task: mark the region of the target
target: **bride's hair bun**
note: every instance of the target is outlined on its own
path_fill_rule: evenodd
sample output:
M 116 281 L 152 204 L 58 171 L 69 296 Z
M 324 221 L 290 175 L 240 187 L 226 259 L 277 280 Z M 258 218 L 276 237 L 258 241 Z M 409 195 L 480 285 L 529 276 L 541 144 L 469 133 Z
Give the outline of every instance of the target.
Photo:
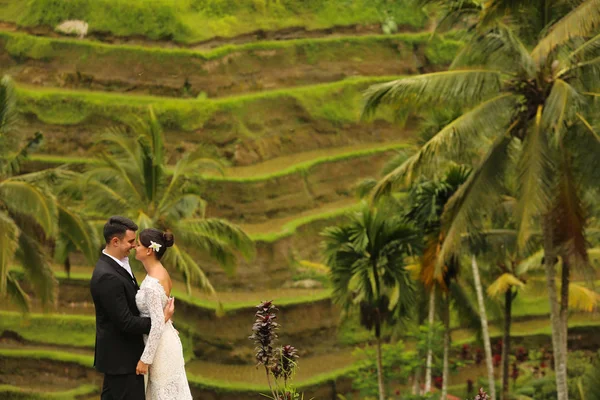
M 153 241 L 161 247 L 153 253 L 159 261 L 163 257 L 167 249 L 168 248 L 173 246 L 174 242 L 174 235 L 170 232 L 164 232 L 160 230 L 153 228 L 149 228 L 141 231 L 139 236 L 139 240 L 143 246 L 147 247 L 151 246 Z
M 164 232 L 163 234 L 163 238 L 165 246 L 168 247 L 172 247 L 174 244 L 174 235 L 170 232 Z

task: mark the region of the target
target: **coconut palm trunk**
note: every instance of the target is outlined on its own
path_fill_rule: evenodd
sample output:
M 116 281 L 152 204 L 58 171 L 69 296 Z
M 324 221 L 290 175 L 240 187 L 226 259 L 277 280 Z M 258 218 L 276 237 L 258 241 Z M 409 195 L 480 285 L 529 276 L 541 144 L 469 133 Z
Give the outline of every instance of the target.
M 478 265 L 474 254 L 472 257 L 472 266 L 474 279 L 478 302 L 484 345 L 489 385 L 489 392 L 490 400 L 496 400 L 496 392 L 494 371 L 490 338 L 489 334 L 488 323 L 481 282 Z
M 504 324 L 503 342 L 502 353 L 502 400 L 510 400 L 509 389 L 509 370 L 510 362 L 509 358 L 510 352 L 510 337 L 512 317 L 512 310 L 513 290 L 510 289 L 505 292 L 505 306 L 504 315 L 505 313 Z
M 381 326 L 379 308 L 376 311 L 376 318 L 375 331 L 377 343 L 377 373 L 379 393 L 379 400 L 385 400 L 385 390 L 383 378 L 382 354 L 381 349 Z
M 555 282 L 556 276 L 556 266 L 557 258 L 555 249 L 553 243 L 553 239 L 550 222 L 547 219 L 544 224 L 544 262 L 546 277 L 546 281 L 550 306 L 553 351 L 557 392 L 557 400 L 568 400 L 567 371 L 565 356 L 563 352 L 563 333 L 564 329 L 561 325 L 561 321 L 557 294 L 557 290 Z
M 421 381 L 422 369 L 421 367 L 417 367 L 414 374 L 413 381 L 412 394 L 415 395 L 421 395 L 420 385 Z M 421 358 L 422 354 L 421 352 L 418 357 Z
M 446 298 L 444 304 L 443 320 L 444 324 L 444 348 L 443 369 L 443 373 L 442 394 L 440 400 L 447 400 L 448 391 L 449 369 L 449 361 L 450 339 L 450 304 L 449 293 L 447 293 Z
M 567 261 L 565 256 L 562 259 L 561 284 L 561 292 L 560 315 L 560 322 L 562 329 L 562 340 L 561 344 L 562 348 L 562 353 L 566 359 L 568 352 L 568 321 L 569 299 L 570 271 L 570 266 Z
M 435 285 L 431 289 L 429 301 L 429 307 L 428 324 L 429 328 L 428 335 L 428 349 L 426 363 L 426 371 L 424 391 L 425 393 L 429 393 L 431 391 L 432 377 L 432 371 L 433 351 L 432 344 L 434 324 L 435 312 Z

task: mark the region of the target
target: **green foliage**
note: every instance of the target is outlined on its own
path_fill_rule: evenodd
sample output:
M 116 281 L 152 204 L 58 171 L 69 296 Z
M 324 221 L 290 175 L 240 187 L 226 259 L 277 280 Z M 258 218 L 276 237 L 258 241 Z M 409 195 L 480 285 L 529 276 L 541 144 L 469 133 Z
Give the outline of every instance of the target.
M 16 35 L 6 42 L 6 49 L 10 55 L 18 59 L 23 60 L 27 59 L 44 60 L 50 59 L 53 55 L 53 49 L 50 40 L 43 38 L 38 38 L 34 36 L 22 35 Z
M 116 214 L 129 216 L 136 222 L 140 229 L 153 228 L 172 231 L 178 241 L 166 254 L 164 260 L 165 266 L 183 273 L 189 294 L 193 283 L 209 293 L 215 292 L 198 261 L 189 253 L 192 248 L 215 261 L 229 273 L 233 273 L 238 255 L 248 259 L 254 255 L 254 245 L 250 238 L 237 226 L 219 218 L 205 218 L 205 202 L 194 186 L 189 184 L 189 177 L 203 170 L 221 171 L 221 164 L 211 157 L 209 152 L 201 148 L 194 153 L 186 154 L 174 167 L 172 176 L 167 177 L 162 128 L 151 107 L 147 118 L 129 119 L 129 131 L 121 128 L 113 128 L 100 137 L 98 145 L 103 163 L 90 166 L 84 177 L 76 175 L 62 189 L 63 194 L 80 200 L 83 214 L 104 219 Z
M 393 344 L 386 344 L 382 345 L 382 355 L 383 377 L 386 388 L 389 388 L 391 383 L 398 384 L 406 383 L 409 376 L 413 373 L 414 369 L 422 363 L 422 360 L 418 360 L 414 352 L 407 351 L 403 342 L 399 341 Z M 358 368 L 350 373 L 353 389 L 358 391 L 361 397 L 377 397 L 379 392 L 376 375 L 377 363 L 376 349 L 374 347 L 356 348 L 353 354 L 358 360 L 353 364 Z M 390 394 L 386 392 L 386 398 Z
M 286 89 L 215 100 L 193 100 L 167 99 L 148 96 L 140 96 L 58 90 L 34 90 L 19 88 L 19 108 L 21 112 L 34 114 L 45 123 L 61 125 L 73 125 L 82 124 L 95 118 L 122 123 L 130 113 L 142 118 L 146 115 L 148 106 L 152 105 L 158 120 L 163 127 L 175 130 L 193 131 L 201 128 L 216 113 L 224 114 L 228 118 L 238 121 L 250 132 L 261 135 L 267 130 L 261 115 L 278 111 L 283 103 L 288 102 L 299 105 L 313 118 L 334 121 L 340 118 L 342 122 L 359 122 L 362 91 L 368 84 L 389 79 L 385 77 L 354 78 L 334 83 L 291 89 Z M 342 95 L 346 96 L 343 105 L 332 105 L 322 109 L 322 104 L 333 103 Z M 384 114 L 383 118 L 393 120 L 392 116 Z
M 119 36 L 143 35 L 151 39 L 172 39 L 179 42 L 188 43 L 207 40 L 217 36 L 230 37 L 258 30 L 273 30 L 304 25 L 308 29 L 318 29 L 359 24 L 380 23 L 382 13 L 386 12 L 398 25 L 416 29 L 424 27 L 427 17 L 421 9 L 408 2 L 389 2 L 385 0 L 335 0 L 331 1 L 319 0 L 304 1 L 300 0 L 256 0 L 240 2 L 232 0 L 182 0 L 175 3 L 164 0 L 141 0 L 134 2 L 122 0 L 75 0 L 66 2 L 59 0 L 29 0 L 21 4 L 15 3 L 4 5 L 4 12 L 7 18 L 27 27 L 43 25 L 53 27 L 66 20 L 85 20 L 89 25 L 90 32 L 107 32 Z
M 26 340 L 44 344 L 59 345 L 74 345 L 90 348 L 94 346 L 95 340 L 95 321 L 93 317 L 83 316 L 60 315 L 46 314 L 29 314 L 24 317 L 21 313 L 1 311 L 0 314 L 0 332 L 7 330 L 16 332 Z
M 0 396 L 5 400 L 74 400 L 82 398 L 82 396 L 89 396 L 98 392 L 98 387 L 94 385 L 83 385 L 75 389 L 61 392 L 38 392 L 7 385 L 0 385 Z
M 92 31 L 101 32 L 110 32 L 115 35 L 120 36 L 142 35 L 152 39 L 180 39 L 186 37 L 189 33 L 189 28 L 185 26 L 177 12 L 177 7 L 171 2 L 163 0 L 141 0 L 133 2 L 121 0 L 72 0 L 68 1 L 56 0 L 28 0 L 26 10 L 17 22 L 21 25 L 29 27 L 42 26 L 54 27 L 67 20 L 82 20 L 88 23 Z
M 425 48 L 425 56 L 430 64 L 435 65 L 449 65 L 454 59 L 459 50 L 463 47 L 464 43 L 458 40 L 444 39 L 438 36 L 435 36 L 430 40 Z

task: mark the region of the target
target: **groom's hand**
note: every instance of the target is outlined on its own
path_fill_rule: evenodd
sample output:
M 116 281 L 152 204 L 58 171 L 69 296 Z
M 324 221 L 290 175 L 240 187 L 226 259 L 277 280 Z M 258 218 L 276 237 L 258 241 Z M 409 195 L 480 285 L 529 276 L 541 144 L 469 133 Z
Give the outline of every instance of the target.
M 140 360 L 137 365 L 136 370 L 136 375 L 144 375 L 148 373 L 148 364 L 143 363 L 141 360 Z
M 169 321 L 173 315 L 174 313 L 174 298 L 170 298 L 167 303 L 164 309 L 164 311 L 165 323 Z

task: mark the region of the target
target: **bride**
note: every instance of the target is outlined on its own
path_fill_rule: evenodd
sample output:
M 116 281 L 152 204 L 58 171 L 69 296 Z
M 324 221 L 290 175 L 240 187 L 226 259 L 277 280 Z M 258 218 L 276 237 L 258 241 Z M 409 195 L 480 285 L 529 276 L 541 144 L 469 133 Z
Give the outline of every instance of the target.
M 160 262 L 168 247 L 174 246 L 173 234 L 155 229 L 145 229 L 139 235 L 136 247 L 136 259 L 142 262 L 147 273 L 136 296 L 136 303 L 142 317 L 151 317 L 152 324 L 149 335 L 144 335 L 145 349 L 137 366 L 136 374 L 148 374 L 148 384 L 146 390 L 146 400 L 187 400 L 192 398 L 185 370 L 182 345 L 177 332 L 170 321 L 164 322 L 163 309 L 170 296 L 172 284 L 169 274 Z

